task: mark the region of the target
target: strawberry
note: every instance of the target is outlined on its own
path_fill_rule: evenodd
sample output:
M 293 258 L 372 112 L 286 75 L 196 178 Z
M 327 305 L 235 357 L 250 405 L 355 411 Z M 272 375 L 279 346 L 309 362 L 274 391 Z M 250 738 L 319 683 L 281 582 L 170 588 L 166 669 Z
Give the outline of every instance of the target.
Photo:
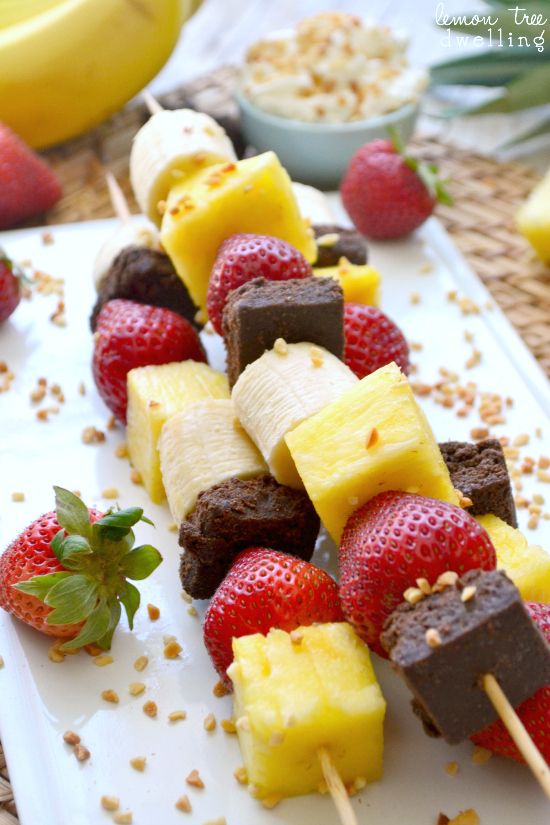
M 21 295 L 19 279 L 15 273 L 13 265 L 0 247 L 0 323 L 4 321 L 14 312 L 20 301 Z
M 444 571 L 454 571 L 461 574 L 470 569 L 492 570 L 496 568 L 496 556 L 494 548 L 486 532 L 476 520 L 465 511 L 448 503 L 408 493 L 390 491 L 379 494 L 355 511 L 347 521 L 342 537 L 339 554 L 340 566 L 340 594 L 344 616 L 374 651 L 386 657 L 379 639 L 385 620 L 403 599 L 404 590 L 415 585 L 418 578 L 426 578 L 431 585 Z
M 550 684 L 540 689 L 516 709 L 517 713 L 546 762 L 550 765 Z M 497 754 L 520 762 L 524 760 L 502 722 L 498 720 L 482 731 L 474 735 L 472 739 L 476 744 Z M 526 607 L 531 617 L 546 639 L 550 644 L 550 605 L 539 603 L 526 603 Z
M 289 632 L 301 625 L 310 625 L 315 622 L 332 622 L 343 621 L 336 582 L 324 571 L 310 563 L 281 552 L 254 546 L 243 551 L 237 556 L 226 577 L 216 591 L 205 616 L 204 627 L 204 641 L 214 666 L 227 686 L 231 688 L 231 682 L 225 671 L 233 659 L 232 638 L 255 633 L 266 634 L 273 626 Z
M 227 297 L 230 291 L 255 278 L 260 276 L 270 280 L 286 280 L 311 276 L 312 270 L 310 265 L 302 254 L 287 242 L 271 236 L 240 233 L 230 236 L 220 246 L 210 279 L 207 298 L 207 307 L 209 319 L 217 333 L 222 335 L 222 317 Z
M 206 361 L 206 357 L 198 336 L 191 324 L 178 314 L 166 308 L 146 305 L 123 299 L 114 299 L 103 306 L 98 317 L 92 367 L 94 379 L 100 395 L 107 406 L 122 422 L 126 421 L 127 392 L 126 379 L 129 370 L 142 366 L 188 360 Z
M 360 379 L 393 361 L 407 374 L 410 369 L 408 344 L 400 328 L 376 307 L 350 302 L 344 304 L 344 335 L 345 341 L 344 360 L 347 365 Z
M 52 207 L 61 198 L 61 187 L 56 177 L 46 164 L 14 133 L 6 126 L 0 123 L 0 229 L 7 229 L 30 217 L 41 213 Z
M 61 649 L 70 649 L 94 643 L 107 650 L 124 606 L 131 630 L 134 616 L 140 602 L 139 590 L 126 579 L 144 579 L 163 561 L 157 550 L 149 545 L 131 549 L 134 542 L 133 525 L 140 521 L 151 523 L 137 507 L 117 511 L 112 509 L 104 515 L 96 510 L 89 510 L 77 496 L 60 487 L 54 487 L 57 511 L 47 513 L 33 522 L 13 541 L 0 558 L 0 607 L 44 634 L 67 639 Z
M 360 148 L 352 158 L 342 182 L 340 191 L 345 209 L 358 230 L 368 237 L 375 239 L 389 239 L 402 237 L 420 226 L 432 213 L 438 200 L 447 203 L 451 202 L 442 182 L 437 177 L 437 169 L 432 165 L 424 165 L 401 152 L 402 147 L 394 140 L 376 140 Z

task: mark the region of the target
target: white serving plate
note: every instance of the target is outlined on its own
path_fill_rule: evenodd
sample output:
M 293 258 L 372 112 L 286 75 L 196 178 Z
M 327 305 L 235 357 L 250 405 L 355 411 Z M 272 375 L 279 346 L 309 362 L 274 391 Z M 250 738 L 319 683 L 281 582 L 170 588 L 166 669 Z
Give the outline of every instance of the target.
M 188 614 L 179 583 L 177 537 L 166 529 L 171 520 L 167 507 L 150 504 L 143 489 L 130 483 L 128 462 L 113 457 L 116 445 L 125 439 L 122 428 L 107 433 L 107 442 L 96 447 L 82 444 L 81 431 L 90 424 L 104 430 L 108 413 L 95 392 L 89 368 L 92 344 L 87 320 L 94 295 L 90 269 L 98 246 L 114 226 L 111 220 L 53 227 L 54 245 L 43 245 L 40 229 L 5 233 L 0 242 L 15 260 L 31 259 L 35 268 L 65 279 L 68 327 L 59 329 L 48 320 L 58 299 L 36 295 L 0 328 L 0 355 L 17 375 L 10 391 L 0 395 L 1 440 L 0 445 L 0 545 L 5 546 L 29 521 L 53 506 L 52 483 L 81 491 L 86 502 L 102 504 L 101 491 L 110 485 L 119 488 L 121 505 L 139 504 L 156 523 L 156 531 L 144 524 L 137 528 L 138 543 L 154 542 L 164 555 L 164 563 L 142 587 L 142 602 L 159 605 L 162 617 L 153 624 L 142 607 L 136 618 L 135 632 L 130 634 L 122 621 L 113 641 L 114 664 L 100 669 L 84 652 L 55 665 L 46 656 L 51 641 L 0 613 L 0 652 L 6 663 L 0 674 L 0 728 L 22 825 L 99 825 L 112 819 L 100 806 L 101 794 L 120 796 L 122 810 L 132 809 L 134 825 L 176 825 L 187 820 L 173 805 L 186 792 L 194 808 L 187 821 L 199 824 L 225 815 L 228 825 L 332 824 L 338 821 L 329 798 L 314 795 L 285 801 L 271 811 L 264 810 L 233 778 L 233 771 L 241 762 L 237 739 L 218 728 L 212 734 L 203 730 L 203 718 L 212 711 L 218 721 L 231 715 L 231 698 L 215 699 L 211 690 L 217 679 L 202 644 L 200 620 Z M 512 436 L 542 427 L 543 438 L 534 438 L 526 454 L 550 453 L 550 384 L 507 321 L 497 309 L 465 318 L 445 296 L 452 288 L 484 305 L 489 296 L 433 218 L 414 237 L 397 243 L 371 244 L 371 260 L 383 273 L 383 308 L 400 323 L 409 338 L 424 343 L 424 351 L 412 355 L 419 365 L 419 378 L 434 381 L 442 364 L 489 390 L 514 397 L 515 404 L 507 413 L 507 424 L 493 431 Z M 440 810 L 452 817 L 460 810 L 475 807 L 483 825 L 547 824 L 548 804 L 526 768 L 495 757 L 483 766 L 471 765 L 471 744 L 454 747 L 427 738 L 410 711 L 407 691 L 385 663 L 375 657 L 375 666 L 388 702 L 384 779 L 356 796 L 353 802 L 360 824 L 433 825 Z M 60 413 L 45 424 L 37 421 L 28 396 L 40 375 L 60 384 L 67 399 Z M 423 404 L 439 439 L 466 439 L 477 418 L 463 420 L 428 400 Z M 61 738 L 66 729 L 76 730 L 93 755 L 87 763 L 79 764 Z M 464 328 L 473 331 L 484 359 L 473 371 L 462 369 L 471 348 L 463 341 Z M 185 648 L 179 660 L 167 661 L 162 657 L 163 635 L 174 634 Z M 213 336 L 204 336 L 215 366 L 224 364 L 220 344 Z M 543 520 L 531 539 L 550 548 L 550 522 Z M 196 767 L 207 786 L 202 791 L 187 786 L 184 777 Z M 141 711 L 146 698 L 157 701 L 160 716 L 153 721 Z M 146 695 L 132 699 L 126 688 L 131 681 L 145 681 Z M 147 756 L 147 771 L 139 774 L 128 765 L 130 757 Z M 181 707 L 187 711 L 187 720 L 170 726 L 166 714 Z M 99 695 L 107 687 L 119 692 L 120 705 L 106 704 Z M 138 675 L 132 664 L 142 652 L 150 657 L 149 669 Z M 316 561 L 330 566 L 328 542 L 316 552 Z M 443 769 L 449 761 L 459 762 L 460 773 L 451 779 Z M 24 490 L 25 502 L 13 504 L 10 493 Z M 417 291 L 423 300 L 415 306 L 410 303 L 410 294 Z M 88 391 L 83 398 L 76 389 L 83 379 Z M 540 492 L 550 494 L 550 486 L 538 484 Z M 423 272 L 427 260 L 433 265 L 430 273 Z

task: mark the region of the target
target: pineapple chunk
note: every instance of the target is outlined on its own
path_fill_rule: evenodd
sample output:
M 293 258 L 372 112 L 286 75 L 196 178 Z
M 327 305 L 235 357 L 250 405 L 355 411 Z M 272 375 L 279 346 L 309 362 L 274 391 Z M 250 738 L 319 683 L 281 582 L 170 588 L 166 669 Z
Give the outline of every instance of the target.
M 533 191 L 517 213 L 516 220 L 518 229 L 530 243 L 538 256 L 544 263 L 550 263 L 550 169 L 545 177 Z
M 160 459 L 157 446 L 162 427 L 167 419 L 196 401 L 206 398 L 229 398 L 228 378 L 205 364 L 190 360 L 185 362 L 146 366 L 133 369 L 128 374 L 127 442 L 130 459 L 142 478 L 144 486 L 153 502 L 161 503 L 165 496 L 160 467 Z
M 205 309 L 209 277 L 220 245 L 230 235 L 241 232 L 267 234 L 281 238 L 292 244 L 312 262 L 316 256 L 316 246 L 310 230 L 300 214 L 288 175 L 273 152 L 267 153 L 234 163 L 214 165 L 173 186 L 169 196 L 162 223 L 161 240 L 179 275 L 186 285 L 193 300 L 201 309 Z
M 190 405 L 184 410 L 168 419 L 162 429 L 159 446 L 162 477 L 172 515 L 176 523 L 180 523 L 194 508 L 199 493 L 231 477 L 244 479 L 267 473 L 268 469 L 259 452 L 237 420 L 231 399 L 208 398 Z
M 386 704 L 371 664 L 369 650 L 347 623 L 331 623 L 299 628 L 300 644 L 293 643 L 289 634 L 279 629 L 271 629 L 267 636 L 256 634 L 233 639 L 234 661 L 228 671 L 234 685 L 234 708 L 241 751 L 253 793 L 260 798 L 270 795 L 293 796 L 316 791 L 323 780 L 318 754 L 319 747 L 328 750 L 345 784 L 357 780 L 376 781 L 382 776 L 383 724 Z
M 380 303 L 380 290 L 381 278 L 379 272 L 371 266 L 351 264 L 346 258 L 342 258 L 338 266 L 322 268 L 313 268 L 314 275 L 321 277 L 331 277 L 339 283 L 343 290 L 345 302 L 353 302 L 378 307 Z
M 457 504 L 458 499 L 436 441 L 424 414 L 415 401 L 410 385 L 394 362 L 364 378 L 334 402 L 302 423 L 286 435 L 285 440 L 311 500 L 330 535 L 338 543 L 348 517 L 355 509 L 380 492 L 391 490 L 399 490 L 421 494 Z
M 550 604 L 550 555 L 540 546 L 529 546 L 526 538 L 519 530 L 512 527 L 495 515 L 488 514 L 477 517 L 477 521 L 482 525 L 487 532 L 495 548 L 497 556 L 497 567 L 504 570 L 517 587 L 524 601 L 538 601 Z

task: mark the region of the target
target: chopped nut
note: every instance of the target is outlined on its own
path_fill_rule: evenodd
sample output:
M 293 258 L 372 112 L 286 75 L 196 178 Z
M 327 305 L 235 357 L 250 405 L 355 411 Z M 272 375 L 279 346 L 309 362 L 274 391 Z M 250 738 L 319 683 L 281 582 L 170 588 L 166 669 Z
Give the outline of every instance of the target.
M 100 801 L 103 808 L 108 811 L 117 811 L 120 805 L 119 798 L 112 796 L 103 795 Z
M 86 389 L 85 384 L 82 380 L 78 385 L 78 391 L 79 395 L 84 396 L 86 393 Z
M 198 616 L 198 612 L 196 608 L 192 605 L 187 608 L 187 614 L 193 617 L 197 617 Z
M 465 363 L 465 369 L 471 369 L 478 365 L 481 362 L 482 354 L 479 350 L 474 348 L 470 356 Z
M 127 811 L 125 812 L 116 813 L 113 817 L 113 822 L 117 825 L 132 825 L 133 820 L 133 816 L 131 811 Z
M 416 579 L 416 585 L 421 591 L 424 595 L 431 595 L 431 587 L 429 581 L 425 578 L 421 577 Z
M 5 664 L 4 660 L 2 656 L 0 656 L 0 669 L 2 669 L 5 665 Z
M 205 787 L 203 782 L 199 774 L 198 770 L 194 769 L 187 776 L 185 781 L 190 785 L 197 788 L 202 789 Z
M 80 762 L 86 761 L 90 758 L 91 754 L 88 748 L 84 746 L 80 743 L 77 743 L 74 748 L 74 752 L 76 759 Z
M 458 579 L 458 574 L 453 570 L 446 570 L 445 573 L 441 573 L 441 575 L 437 577 L 436 585 L 441 591 L 446 587 L 453 587 L 457 583 Z
M 85 652 L 90 656 L 94 657 L 98 656 L 102 654 L 102 649 L 98 645 L 94 644 L 84 645 Z
M 210 820 L 206 820 L 203 824 L 204 825 L 227 825 L 226 818 L 222 816 L 215 819 Z
M 63 662 L 65 658 L 65 654 L 59 648 L 61 643 L 59 640 L 48 648 L 48 656 L 49 660 L 55 663 L 59 663 Z
M 528 530 L 529 529 L 536 529 L 538 526 L 540 517 L 539 514 L 534 513 L 530 517 L 527 523 Z
M 220 724 L 222 728 L 226 733 L 231 734 L 235 734 L 237 729 L 235 724 L 232 720 L 228 719 L 222 719 Z
M 187 795 L 183 795 L 179 797 L 174 806 L 180 811 L 188 813 L 191 812 L 192 808 L 191 804 Z
M 227 695 L 229 692 L 228 688 L 220 680 L 213 686 L 213 693 L 217 698 L 221 698 Z
M 303 632 L 297 629 L 295 629 L 290 632 L 290 640 L 293 645 L 300 645 L 303 640 Z
M 459 506 L 464 509 L 471 507 L 473 503 L 472 499 L 460 493 L 459 498 Z
M 441 637 L 437 629 L 433 628 L 429 628 L 425 633 L 425 638 L 426 644 L 430 647 L 436 647 L 440 646 L 442 642 Z
M 137 485 L 142 485 L 143 481 L 141 474 L 138 470 L 134 469 L 132 469 L 130 476 L 130 478 L 131 482 Z
M 235 724 L 238 729 L 245 731 L 251 731 L 250 720 L 247 715 L 243 715 L 237 719 Z
M 337 233 L 327 233 L 317 237 L 316 242 L 318 247 L 327 248 L 334 246 L 339 240 L 341 236 Z
M 418 588 L 413 587 L 409 587 L 404 591 L 403 596 L 404 600 L 413 605 L 419 602 L 423 599 L 424 595 L 422 591 Z
M 133 696 L 138 696 L 144 693 L 146 686 L 143 682 L 131 682 L 128 689 L 129 693 Z
M 324 360 L 324 355 L 322 350 L 318 347 L 312 346 L 309 351 L 310 356 L 312 364 L 314 368 L 319 368 L 323 366 Z
M 174 659 L 179 656 L 183 649 L 180 644 L 176 641 L 170 641 L 164 648 L 164 657 L 168 659 Z
M 147 666 L 149 661 L 147 656 L 141 655 L 135 660 L 134 665 L 134 669 L 139 672 L 142 672 Z
M 479 427 L 471 429 L 470 434 L 471 438 L 475 440 L 483 440 L 489 436 L 489 429 L 485 427 Z
M 78 744 L 79 744 L 81 740 L 79 735 L 73 731 L 67 730 L 63 735 L 63 740 L 69 745 L 73 747 Z
M 99 667 L 103 667 L 112 664 L 114 660 L 111 655 L 100 655 L 94 659 L 94 664 Z
M 465 587 L 462 591 L 461 596 L 461 601 L 465 603 L 471 600 L 475 596 L 476 592 L 476 585 L 470 585 Z
M 445 765 L 445 772 L 450 776 L 456 776 L 459 771 L 459 766 L 457 762 L 453 761 L 449 762 Z
M 288 354 L 288 347 L 285 339 L 281 338 L 276 338 L 273 348 L 278 355 L 285 356 Z
M 539 469 L 537 471 L 537 479 L 542 482 L 546 483 L 550 483 L 550 472 L 549 472 L 545 470 Z
M 102 699 L 108 702 L 116 704 L 119 702 L 119 697 L 115 690 L 110 689 L 102 691 L 101 696 Z
M 379 440 L 379 433 L 376 427 L 373 427 L 368 434 L 366 440 L 366 448 L 367 450 L 371 448 L 376 445 Z
M 146 757 L 135 757 L 129 760 L 129 764 L 136 770 L 140 772 L 144 771 L 146 767 Z
M 175 522 L 171 522 L 167 525 L 167 529 L 169 532 L 176 533 L 178 532 L 179 528 L 178 524 Z
M 119 496 L 119 490 L 115 487 L 108 487 L 104 488 L 101 494 L 102 498 L 110 500 L 117 499 Z
M 285 736 L 284 732 L 280 731 L 276 731 L 271 734 L 268 744 L 271 746 L 277 746 L 283 743 Z
M 168 718 L 169 722 L 174 722 L 184 720 L 187 718 L 187 713 L 183 710 L 177 710 L 169 713 Z
M 216 719 L 213 713 L 208 713 L 206 717 L 204 718 L 203 722 L 203 726 L 205 730 L 210 732 L 216 729 Z
M 492 752 L 480 746 L 477 746 L 473 749 L 471 758 L 472 764 L 476 765 L 480 765 L 486 763 L 492 756 Z
M 154 701 L 150 700 L 143 705 L 143 710 L 146 715 L 151 718 L 156 718 L 158 713 L 158 709 L 157 705 Z
M 412 292 L 410 295 L 410 302 L 412 305 L 416 305 L 420 303 L 421 301 L 421 297 L 419 293 L 417 292 Z
M 39 386 L 33 390 L 30 394 L 30 398 L 31 402 L 36 404 L 41 402 L 44 398 L 46 394 L 46 390 L 43 386 Z
M 480 825 L 480 820 L 478 815 L 472 808 L 467 810 L 459 813 L 457 816 L 450 820 L 448 820 L 448 825 Z
M 524 433 L 520 434 L 514 438 L 512 443 L 514 447 L 519 447 L 526 446 L 529 442 L 530 439 L 528 434 Z
M 234 772 L 234 776 L 237 781 L 240 784 L 244 785 L 248 784 L 248 774 L 246 768 L 243 766 L 241 766 L 236 768 Z
M 52 233 L 48 230 L 44 230 L 41 234 L 41 239 L 43 244 L 46 245 L 52 245 L 54 242 L 54 238 Z
M 126 442 L 124 442 L 116 446 L 115 452 L 115 456 L 118 458 L 126 458 L 128 455 L 128 450 Z
M 273 793 L 268 795 L 264 797 L 260 800 L 263 807 L 267 809 L 271 809 L 277 806 L 280 802 L 282 798 L 280 794 Z
M 423 345 L 421 342 L 411 341 L 409 343 L 411 351 L 422 351 L 423 349 Z
M 160 615 L 160 609 L 156 606 L 148 602 L 147 606 L 147 610 L 150 621 L 155 621 L 159 619 Z
M 11 500 L 14 502 L 24 502 L 25 500 L 25 494 L 22 492 L 14 491 L 11 496 Z

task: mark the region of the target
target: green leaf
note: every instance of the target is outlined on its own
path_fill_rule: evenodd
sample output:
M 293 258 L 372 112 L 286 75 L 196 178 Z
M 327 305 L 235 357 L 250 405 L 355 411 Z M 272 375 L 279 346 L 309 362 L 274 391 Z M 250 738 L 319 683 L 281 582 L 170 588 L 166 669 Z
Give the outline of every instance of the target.
M 550 62 L 535 69 L 524 73 L 506 87 L 506 92 L 499 98 L 470 110 L 470 113 L 509 113 L 550 103 Z
M 133 550 L 121 559 L 121 568 L 124 575 L 133 580 L 141 580 L 147 578 L 159 565 L 162 561 L 162 557 L 158 550 L 150 545 L 143 545 Z
M 532 127 L 518 134 L 514 138 L 499 145 L 499 149 L 504 149 L 546 134 L 550 134 L 550 116 L 548 116 Z
M 50 544 L 52 550 L 60 563 L 62 562 L 62 547 L 63 541 L 66 535 L 64 530 L 62 527 L 56 534 L 52 540 Z
M 133 630 L 133 620 L 136 612 L 139 607 L 141 598 L 139 590 L 130 582 L 124 582 L 118 592 L 119 598 L 125 609 L 130 630 Z
M 110 612 L 110 619 L 109 626 L 105 634 L 101 638 L 97 640 L 97 644 L 103 649 L 106 650 L 110 649 L 114 632 L 120 620 L 121 612 L 121 606 L 115 597 L 109 600 L 108 605 Z
M 515 79 L 523 72 L 536 68 L 546 61 L 550 61 L 550 49 L 541 54 L 531 49 L 492 48 L 480 54 L 469 55 L 461 58 L 444 61 L 430 67 L 431 81 L 433 85 L 475 85 L 493 87 L 503 86 Z
M 60 571 L 55 573 L 39 575 L 13 586 L 17 590 L 34 596 L 44 602 L 49 591 L 58 583 L 72 574 L 67 571 Z
M 108 606 L 105 602 L 100 602 L 95 610 L 91 613 L 84 626 L 76 638 L 65 643 L 61 646 L 60 650 L 68 650 L 96 642 L 106 634 L 109 629 L 111 618 L 111 612 Z
M 45 621 L 49 624 L 70 624 L 81 621 L 89 616 L 97 605 L 98 583 L 88 576 L 77 574 L 72 574 L 58 583 L 48 592 L 45 603 L 54 608 Z
M 77 534 L 88 537 L 91 535 L 90 518 L 88 509 L 82 500 L 66 489 L 54 485 L 56 504 L 56 512 L 59 523 L 70 534 Z
M 81 569 L 83 557 L 88 556 L 92 554 L 92 549 L 87 539 L 81 536 L 75 535 L 69 535 L 60 544 L 58 557 L 63 565 L 72 570 Z
M 94 528 L 103 537 L 112 541 L 117 541 L 124 537 L 128 532 L 130 528 L 140 521 L 144 521 L 154 526 L 150 520 L 143 516 L 143 509 L 136 507 L 133 507 L 122 510 L 110 511 L 101 519 L 94 524 Z

